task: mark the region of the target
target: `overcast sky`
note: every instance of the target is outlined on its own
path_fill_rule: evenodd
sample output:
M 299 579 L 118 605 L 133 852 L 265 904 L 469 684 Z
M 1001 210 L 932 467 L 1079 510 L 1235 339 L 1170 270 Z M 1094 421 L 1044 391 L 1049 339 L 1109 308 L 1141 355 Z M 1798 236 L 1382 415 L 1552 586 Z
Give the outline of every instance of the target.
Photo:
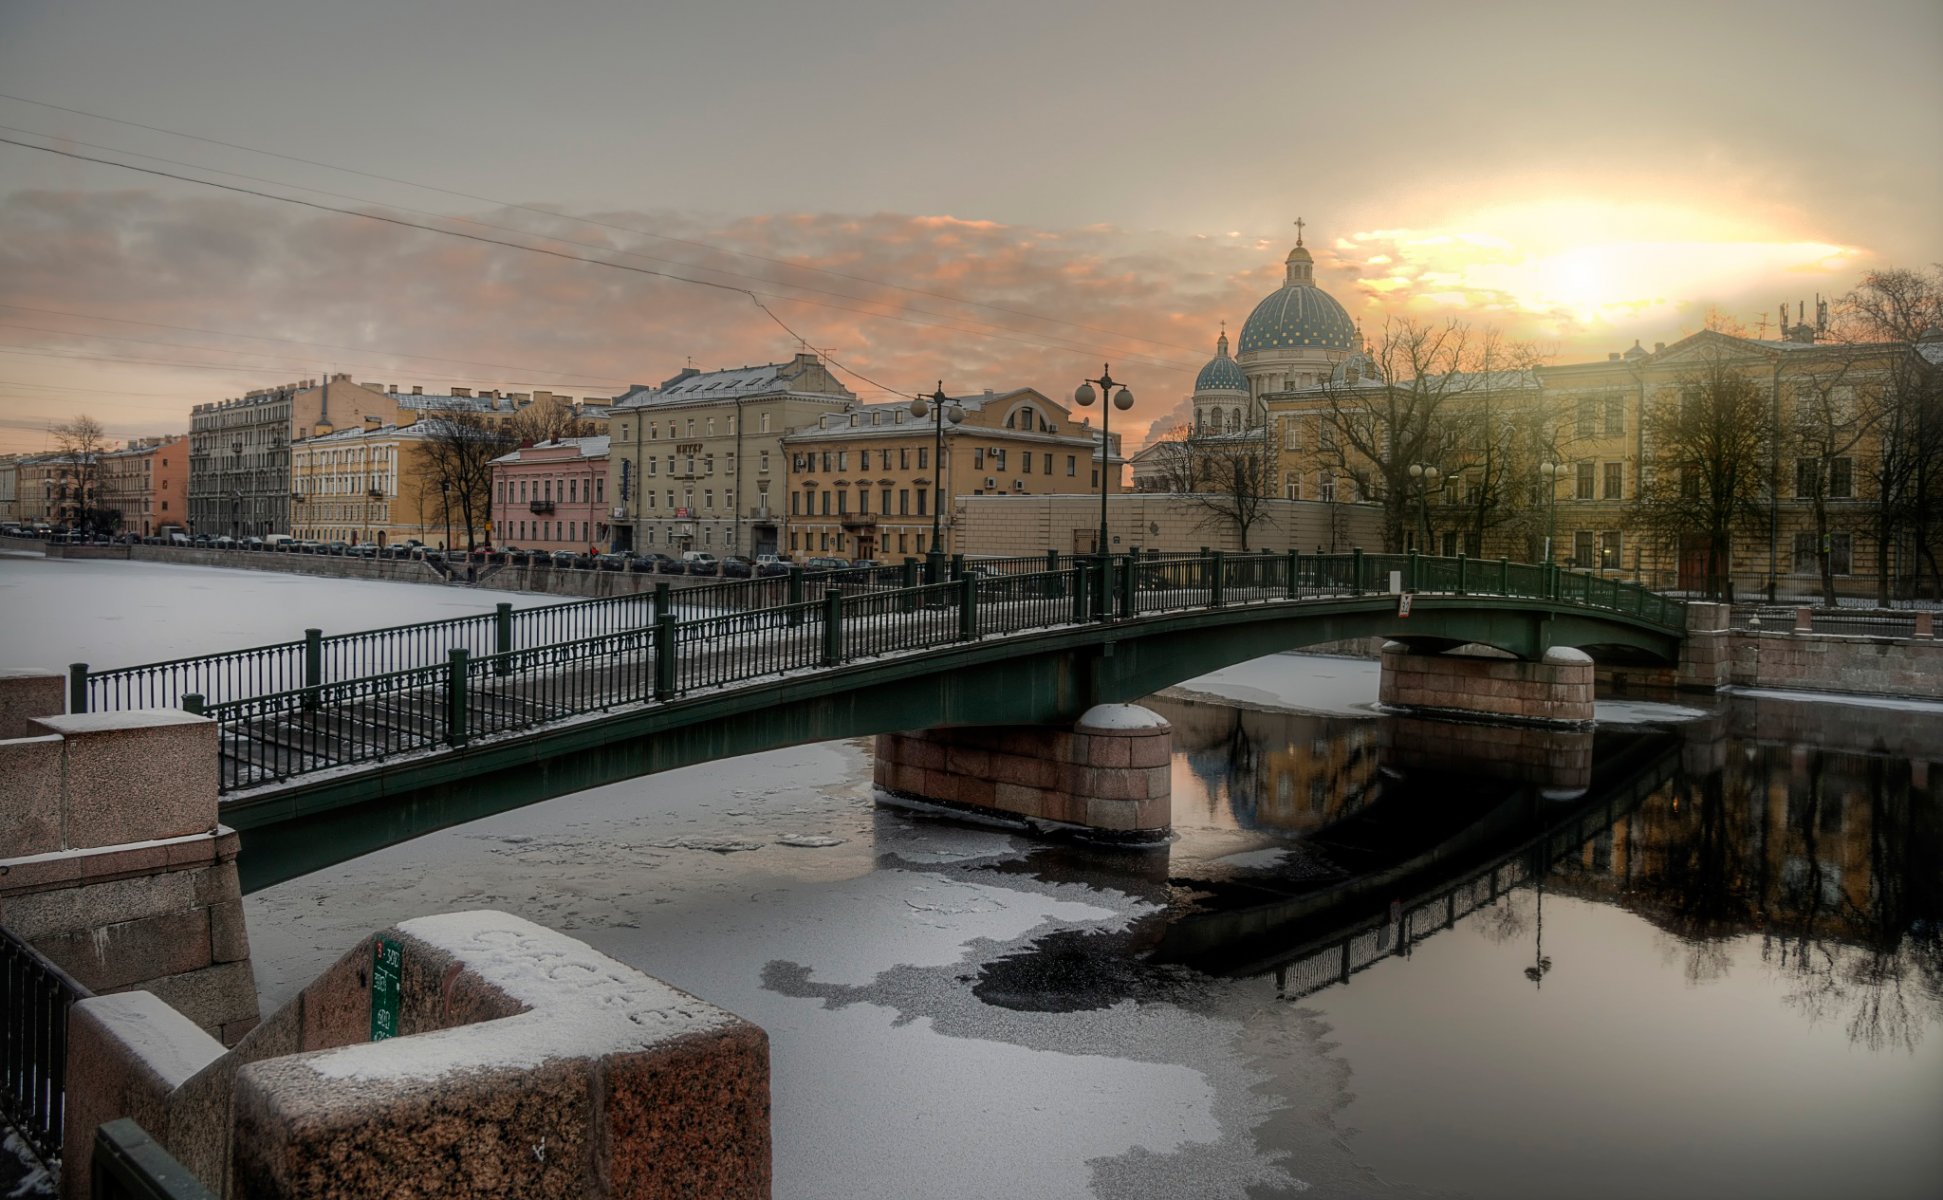
M 1146 3 L 815 4 L 345 0 L 0 0 L 0 137 L 757 291 L 774 320 L 746 296 L 203 187 L 0 144 L 0 423 L 0 451 L 43 448 L 47 423 L 88 410 L 119 437 L 186 429 L 188 404 L 337 369 L 373 381 L 607 394 L 675 372 L 787 357 L 799 335 L 860 375 L 858 391 L 1035 386 L 1059 397 L 1108 358 L 1140 395 L 1133 432 L 1176 406 L 1225 318 L 1233 328 L 1277 282 L 1300 215 L 1324 285 L 1368 328 L 1391 316 L 1458 314 L 1571 360 L 1690 333 L 1714 310 L 1755 327 L 1781 303 L 1843 291 L 1874 266 L 1922 266 L 1942 258 L 1943 4 L 1928 0 L 1817 4 Z

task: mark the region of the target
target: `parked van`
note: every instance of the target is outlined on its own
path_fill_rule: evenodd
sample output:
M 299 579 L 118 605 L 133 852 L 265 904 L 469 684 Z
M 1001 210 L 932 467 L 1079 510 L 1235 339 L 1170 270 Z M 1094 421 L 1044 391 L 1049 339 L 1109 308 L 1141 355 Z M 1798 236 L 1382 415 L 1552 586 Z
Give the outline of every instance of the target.
M 710 553 L 695 551 L 686 551 L 682 554 L 681 559 L 689 575 L 709 576 L 716 575 L 720 569 L 717 557 Z
M 275 547 L 295 540 L 291 535 L 277 534 L 268 534 L 261 538 L 262 544 L 267 547 Z

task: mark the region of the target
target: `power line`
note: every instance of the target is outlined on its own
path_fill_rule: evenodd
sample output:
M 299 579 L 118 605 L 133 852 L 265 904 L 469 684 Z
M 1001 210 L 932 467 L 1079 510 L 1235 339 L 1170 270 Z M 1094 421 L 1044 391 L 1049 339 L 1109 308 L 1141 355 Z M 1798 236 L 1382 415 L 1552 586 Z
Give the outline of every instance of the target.
M 700 280 L 674 272 L 629 266 L 608 260 L 600 260 L 554 250 L 501 240 L 465 232 L 458 229 L 442 229 L 436 225 L 426 225 L 373 212 L 360 212 L 319 203 L 314 200 L 302 200 L 296 196 L 281 196 L 275 192 L 259 192 L 254 188 L 245 188 L 231 184 L 219 183 L 213 179 L 197 179 L 191 175 L 178 175 L 172 171 L 160 171 L 151 167 L 139 167 L 133 163 L 123 163 L 114 159 L 105 159 L 68 150 L 59 150 L 53 146 L 40 146 L 34 142 L 18 142 L 12 138 L 0 138 L 0 142 L 31 150 L 39 150 L 93 163 L 100 163 L 109 167 L 121 167 L 126 171 L 137 171 L 143 175 L 154 175 L 163 179 L 174 179 L 183 183 L 193 183 L 265 199 L 266 200 L 281 200 L 287 204 L 300 204 L 306 208 L 314 208 L 342 216 L 365 217 L 414 229 L 423 229 L 429 233 L 442 233 L 448 237 L 459 237 L 517 250 L 529 250 L 535 254 L 544 254 L 577 262 L 592 262 L 598 266 L 609 266 L 618 270 L 629 270 L 682 283 L 695 283 L 704 287 L 716 287 L 722 291 L 735 291 L 747 297 L 770 318 L 779 324 L 784 323 L 757 298 L 763 295 L 782 303 L 794 303 L 829 309 L 842 313 L 885 320 L 897 320 L 903 324 L 914 324 L 920 328 L 938 328 L 1002 342 L 1013 342 L 1022 346 L 1037 346 L 1043 350 L 1058 350 L 1081 351 L 1085 353 L 1110 353 L 1122 359 L 1132 357 L 1139 363 L 1167 371 L 1186 373 L 1196 368 L 1186 363 L 1175 363 L 1140 353 L 1112 351 L 1105 351 L 1087 346 L 1075 346 L 1069 342 L 1054 342 L 1045 338 L 1029 338 L 1025 336 L 1016 336 L 1016 332 L 1003 332 L 1003 326 L 982 326 L 978 328 L 969 328 L 960 324 L 951 324 L 946 320 L 920 320 L 897 313 L 877 313 L 868 309 L 854 309 L 848 305 L 836 305 L 827 301 L 818 301 L 797 295 L 776 295 L 772 293 L 759 293 L 748 287 L 739 287 L 730 283 L 721 283 L 710 280 Z M 390 206 L 359 196 L 351 196 L 345 192 L 334 192 L 301 184 L 289 184 L 232 171 L 224 171 L 218 167 L 203 167 L 198 163 L 189 163 L 140 151 L 105 148 L 70 138 L 70 143 L 86 147 L 90 150 L 104 150 L 110 153 L 127 153 L 132 156 L 198 171 L 213 171 L 218 175 L 228 175 L 233 179 L 248 179 L 253 183 L 271 184 L 275 186 L 291 186 L 326 196 L 335 196 L 341 200 L 355 200 L 360 204 L 370 204 L 379 208 L 395 208 L 404 212 L 412 212 L 443 221 L 459 221 L 468 225 L 477 225 L 483 229 L 496 229 L 502 233 L 514 233 L 523 237 L 533 237 L 586 249 L 604 250 L 633 258 L 644 258 L 650 262 L 669 262 L 663 258 L 658 258 L 653 254 L 642 254 L 633 250 L 621 250 L 579 241 L 546 233 L 536 233 L 483 221 L 477 221 L 471 217 L 452 217 L 400 206 Z M 835 293 L 819 287 L 805 287 L 799 283 L 778 283 L 783 287 L 794 287 L 800 291 L 817 291 L 823 295 L 841 295 L 841 299 L 852 299 L 858 303 L 873 303 L 866 299 Z M 717 268 L 702 266 L 697 270 L 705 270 L 733 278 L 752 278 Z M 0 126 L 14 132 L 26 132 L 41 139 L 52 134 L 40 134 L 31 130 L 18 130 L 12 126 Z M 803 346 L 808 346 L 808 342 L 785 324 L 784 329 Z M 938 317 L 933 313 L 924 313 L 919 309 L 920 317 Z M 690 264 L 678 264 L 678 266 L 690 266 Z M 842 367 L 848 372 L 850 367 Z M 768 280 L 759 280 L 764 284 Z M 834 364 L 836 359 L 830 359 Z
M 623 379 L 569 371 L 548 371 L 538 368 L 460 359 L 392 350 L 384 347 L 357 347 L 269 335 L 191 327 L 134 319 L 43 308 L 0 302 L 0 308 L 86 320 L 136 325 L 173 331 L 262 340 L 335 351 L 415 359 L 514 372 L 533 377 L 551 375 L 557 378 L 579 378 L 604 383 L 626 383 Z M 113 335 L 66 331 L 76 337 L 109 337 Z
M 303 207 L 551 257 L 660 278 L 742 295 L 794 340 L 807 347 L 811 343 L 782 320 L 750 289 L 635 265 L 575 255 L 541 246 L 528 245 L 459 230 L 444 229 L 380 213 L 362 212 L 323 203 L 195 177 L 0 136 L 3 143 L 74 159 Z M 835 308 L 853 313 L 938 328 L 958 327 L 853 309 L 798 297 L 770 296 L 776 300 Z M 822 356 L 843 371 L 894 394 L 903 394 L 826 354 Z M 1042 345 L 1025 339 L 983 334 L 1000 339 Z M 1182 364 L 1153 364 L 1184 371 L 1193 369 Z
M 561 235 L 536 232 L 462 216 L 456 216 L 376 201 L 365 197 L 232 171 L 140 152 L 67 138 L 70 144 L 253 182 L 305 191 L 396 211 L 408 212 L 440 221 L 447 221 L 653 262 L 664 263 L 743 280 L 767 287 L 781 287 L 867 304 L 882 302 L 826 289 L 765 279 L 721 268 L 704 266 L 597 243 L 581 241 Z M 1196 370 L 1193 366 L 1171 362 L 1134 351 L 1105 350 L 1064 340 L 1055 340 L 1048 336 L 1015 336 L 1026 332 L 995 325 L 966 326 L 952 323 L 947 316 L 920 309 L 907 310 L 920 316 L 938 318 L 930 321 L 920 321 L 901 312 L 882 312 L 769 292 L 758 293 L 748 288 L 737 288 L 752 296 L 761 294 L 780 301 L 812 305 L 868 317 L 954 331 L 1039 347 L 1108 355 L 1146 365 L 1186 372 Z M 210 180 L 179 176 L 112 160 L 105 160 L 70 154 L 70 156 L 214 187 L 228 187 Z M 665 277 L 712 286 L 728 286 L 675 273 L 661 272 Z M 56 136 L 0 124 L 0 129 L 32 136 L 52 138 Z M 70 152 L 31 143 L 12 142 L 30 148 L 65 154 Z M 299 202 L 290 197 L 273 195 L 268 198 Z M 432 228 L 433 232 L 454 233 L 458 231 Z M 251 189 L 232 189 L 258 195 Z
M 808 273 L 815 273 L 1038 321 L 1118 337 L 1197 354 L 1203 349 L 995 304 L 815 266 L 591 218 L 567 218 L 595 226 L 766 263 Z M 559 220 L 565 215 L 534 206 L 487 197 L 437 185 L 427 184 L 128 120 L 0 92 L 0 98 L 208 144 L 455 197 Z

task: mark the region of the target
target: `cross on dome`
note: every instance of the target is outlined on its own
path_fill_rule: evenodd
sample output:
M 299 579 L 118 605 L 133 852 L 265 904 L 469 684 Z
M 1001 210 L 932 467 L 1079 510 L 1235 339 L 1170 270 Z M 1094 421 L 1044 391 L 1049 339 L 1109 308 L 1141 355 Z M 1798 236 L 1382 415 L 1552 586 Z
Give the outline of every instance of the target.
M 1299 216 L 1295 219 L 1294 224 L 1298 232 L 1297 247 L 1303 246 L 1303 230 L 1305 226 L 1305 220 Z

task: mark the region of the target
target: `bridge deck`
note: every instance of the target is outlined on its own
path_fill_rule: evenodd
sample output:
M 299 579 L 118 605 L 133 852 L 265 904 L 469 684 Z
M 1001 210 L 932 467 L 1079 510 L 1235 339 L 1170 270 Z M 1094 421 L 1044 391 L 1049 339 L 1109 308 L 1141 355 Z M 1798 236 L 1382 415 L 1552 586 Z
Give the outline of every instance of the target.
M 1311 606 L 1381 611 L 1397 603 L 1386 591 L 1394 576 L 1414 594 L 1521 612 L 1572 613 L 1678 640 L 1683 606 L 1624 581 L 1523 564 L 1391 555 L 1213 554 L 1079 561 L 1056 570 L 1024 570 L 1045 560 L 1024 560 L 1008 575 L 975 568 L 943 583 L 882 587 L 882 576 L 828 588 L 819 599 L 803 599 L 803 578 L 707 588 L 708 608 L 689 601 L 685 618 L 666 591 L 605 602 L 499 614 L 241 651 L 232 655 L 87 674 L 77 707 L 145 707 L 161 694 L 218 720 L 221 732 L 223 792 L 232 794 L 536 730 L 581 718 L 727 688 L 758 692 L 780 678 L 861 661 L 929 654 L 983 640 L 1000 653 L 1020 634 L 1105 623 L 1132 626 L 1191 613 L 1250 608 L 1287 612 Z M 1490 626 L 1440 618 L 1433 609 L 1412 621 L 1410 633 L 1448 640 L 1490 640 Z M 534 633 L 558 639 L 515 649 Z

